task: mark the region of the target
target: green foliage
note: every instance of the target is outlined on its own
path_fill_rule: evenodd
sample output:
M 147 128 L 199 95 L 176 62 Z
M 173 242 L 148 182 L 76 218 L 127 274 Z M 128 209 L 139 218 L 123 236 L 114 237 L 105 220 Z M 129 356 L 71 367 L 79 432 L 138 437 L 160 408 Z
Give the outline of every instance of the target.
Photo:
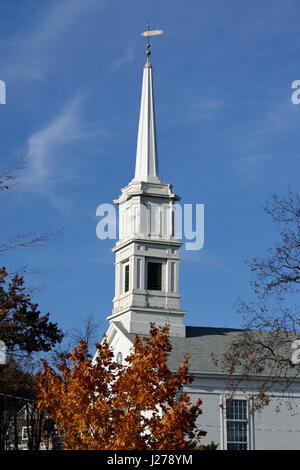
M 33 303 L 30 296 L 25 288 L 23 277 L 18 274 L 11 277 L 4 266 L 0 270 L 0 338 L 5 344 L 8 351 L 13 351 L 17 350 L 29 353 L 42 351 L 46 352 L 50 350 L 57 342 L 61 342 L 63 335 L 55 323 L 49 322 L 49 314 L 42 315 L 38 308 L 38 305 Z
M 205 445 L 201 445 L 199 444 L 195 441 L 191 442 L 190 442 L 188 447 L 189 447 L 190 450 L 217 450 L 217 448 L 219 444 L 215 444 L 213 440 L 210 444 Z

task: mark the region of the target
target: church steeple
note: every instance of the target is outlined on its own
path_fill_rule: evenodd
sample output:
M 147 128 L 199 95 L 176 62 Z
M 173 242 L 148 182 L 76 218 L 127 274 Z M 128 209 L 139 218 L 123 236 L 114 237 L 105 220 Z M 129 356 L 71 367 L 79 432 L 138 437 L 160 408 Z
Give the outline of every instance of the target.
M 152 67 L 148 58 L 144 68 L 143 75 L 141 102 L 138 132 L 135 175 L 135 179 L 146 181 L 159 178 L 156 135 L 155 116 L 153 84 Z M 150 52 L 148 48 L 147 52 Z
M 159 176 L 157 156 L 153 91 L 152 68 L 149 60 L 150 50 L 148 41 L 146 54 L 148 58 L 143 71 L 142 95 L 140 113 L 138 133 L 135 176 L 123 190 L 120 196 L 115 202 L 119 207 L 119 239 L 112 251 L 116 254 L 115 271 L 115 295 L 113 301 L 113 312 L 107 319 L 116 324 L 120 322 L 129 333 L 149 333 L 150 321 L 162 326 L 168 322 L 171 336 L 185 337 L 185 331 L 183 320 L 185 313 L 181 308 L 178 282 L 179 278 L 179 249 L 182 244 L 174 235 L 174 203 L 180 199 L 172 190 L 172 186 L 160 180 Z M 142 34 L 146 36 L 161 34 L 160 30 L 149 31 Z

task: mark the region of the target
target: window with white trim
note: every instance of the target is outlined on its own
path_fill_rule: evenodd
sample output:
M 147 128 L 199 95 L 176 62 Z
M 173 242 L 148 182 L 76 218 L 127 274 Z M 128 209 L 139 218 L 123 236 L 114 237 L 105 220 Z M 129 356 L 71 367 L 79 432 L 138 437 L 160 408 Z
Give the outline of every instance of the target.
M 227 450 L 245 450 L 249 449 L 249 429 L 248 425 L 249 421 L 248 416 L 248 404 L 247 400 L 241 399 L 226 399 L 226 446 Z
M 147 266 L 147 289 L 150 290 L 157 290 L 161 291 L 162 289 L 162 263 L 158 262 L 152 262 L 148 261 Z
M 28 427 L 27 426 L 23 426 L 22 428 L 22 432 L 21 436 L 22 440 L 28 440 L 28 431 Z M 29 427 L 30 430 L 32 428 L 30 427 Z
M 128 292 L 129 290 L 129 272 L 130 274 L 129 267 L 129 263 L 128 263 L 124 265 L 124 292 Z

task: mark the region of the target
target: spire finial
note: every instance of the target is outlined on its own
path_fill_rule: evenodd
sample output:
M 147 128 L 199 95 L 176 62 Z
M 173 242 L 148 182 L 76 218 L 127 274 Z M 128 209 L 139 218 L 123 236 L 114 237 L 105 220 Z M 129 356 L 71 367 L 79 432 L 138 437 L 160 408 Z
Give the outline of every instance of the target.
M 162 30 L 150 30 L 150 25 L 148 20 L 147 26 L 146 24 L 147 29 L 145 32 L 141 33 L 141 37 L 142 36 L 149 38 L 150 35 L 151 36 L 161 35 L 163 32 Z M 149 59 L 149 57 L 151 53 L 150 48 L 150 43 L 148 38 L 148 40 L 146 45 L 147 49 L 146 50 L 147 62 L 148 66 L 150 64 Z

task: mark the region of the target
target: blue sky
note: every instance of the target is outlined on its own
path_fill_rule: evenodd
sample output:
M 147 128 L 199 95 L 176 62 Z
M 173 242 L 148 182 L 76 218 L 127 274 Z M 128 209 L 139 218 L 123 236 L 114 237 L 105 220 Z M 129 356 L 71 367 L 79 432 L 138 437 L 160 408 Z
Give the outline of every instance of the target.
M 112 202 L 133 177 L 142 74 L 145 58 L 145 40 L 139 36 L 148 20 L 153 27 L 165 30 L 162 36 L 151 41 L 155 96 L 160 173 L 163 180 L 172 184 L 184 203 L 205 203 L 205 246 L 200 252 L 181 251 L 180 286 L 186 325 L 239 327 L 243 321 L 233 308 L 236 297 L 251 298 L 250 275 L 245 260 L 265 253 L 277 236 L 276 229 L 261 208 L 272 193 L 286 194 L 287 189 L 299 189 L 300 106 L 291 102 L 291 83 L 300 78 L 300 43 L 299 26 L 300 6 L 298 0 L 157 1 L 59 0 L 2 0 L 0 8 L 0 77 L 7 85 L 7 103 L 0 106 L 0 167 L 4 168 L 21 159 L 29 161 L 14 189 L 0 206 L 1 240 L 20 232 L 36 232 L 63 229 L 64 238 L 41 251 L 27 249 L 10 251 L 0 261 L 12 271 L 26 266 L 26 284 L 38 290 L 33 299 L 65 330 L 80 326 L 83 318 L 92 313 L 99 324 L 99 337 L 105 332 L 108 324 L 106 317 L 111 313 L 114 290 L 114 259 L 111 249 L 115 243 L 111 240 L 100 241 L 96 236 L 96 209 L 99 204 Z

